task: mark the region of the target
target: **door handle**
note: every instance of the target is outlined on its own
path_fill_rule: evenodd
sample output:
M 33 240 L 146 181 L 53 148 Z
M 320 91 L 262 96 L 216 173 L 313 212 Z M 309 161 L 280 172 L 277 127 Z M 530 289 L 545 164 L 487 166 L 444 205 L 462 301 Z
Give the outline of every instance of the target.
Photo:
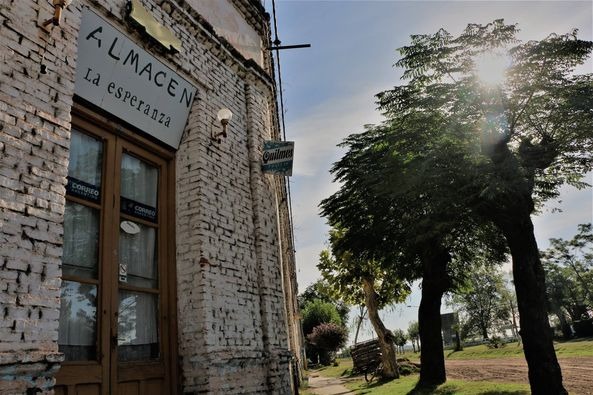
M 117 345 L 118 339 L 117 334 L 116 334 L 112 332 L 111 337 L 111 345 L 112 349 L 114 349 L 116 348 L 118 344 Z
M 112 325 L 111 327 L 110 334 L 111 346 L 112 350 L 115 350 L 118 344 L 118 336 L 116 328 L 115 330 L 116 327 Z M 117 322 L 118 322 L 118 315 L 117 311 L 114 315 L 114 321 Z

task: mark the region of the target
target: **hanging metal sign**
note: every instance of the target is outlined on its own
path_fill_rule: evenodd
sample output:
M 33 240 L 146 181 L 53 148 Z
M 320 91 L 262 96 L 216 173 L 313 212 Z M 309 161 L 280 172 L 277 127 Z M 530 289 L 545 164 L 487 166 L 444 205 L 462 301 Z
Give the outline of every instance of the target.
M 196 91 L 195 87 L 171 69 L 135 44 L 126 36 L 89 9 L 84 7 L 78 41 L 78 58 L 74 93 L 174 148 L 178 147 Z
M 262 169 L 264 173 L 274 174 L 288 176 L 292 175 L 293 156 L 294 150 L 294 142 L 284 141 L 264 141 L 262 164 Z

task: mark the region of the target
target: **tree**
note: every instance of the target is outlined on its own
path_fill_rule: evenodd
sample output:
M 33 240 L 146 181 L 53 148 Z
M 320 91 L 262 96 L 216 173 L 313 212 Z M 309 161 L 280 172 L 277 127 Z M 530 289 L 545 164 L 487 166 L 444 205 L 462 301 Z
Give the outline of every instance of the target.
M 409 325 L 407 330 L 408 336 L 412 344 L 414 353 L 419 352 L 420 351 L 419 332 L 419 326 L 417 321 L 410 321 Z
M 501 305 L 506 306 L 507 312 L 507 324 L 511 329 L 514 338 L 517 339 L 519 346 L 521 344 L 521 340 L 517 323 L 518 314 L 517 309 L 517 304 L 516 295 L 513 290 L 509 289 L 508 285 L 505 281 L 505 286 L 501 293 Z
M 348 336 L 346 329 L 342 326 L 331 323 L 323 323 L 315 327 L 314 326 L 312 333 L 307 336 L 308 342 L 324 352 L 320 356 L 320 363 L 323 365 L 329 365 L 334 358 L 334 355 L 336 351 L 345 346 Z
M 584 296 L 580 291 L 578 284 L 574 279 L 573 273 L 570 268 L 563 267 L 551 262 L 544 262 L 544 268 L 546 275 L 546 292 L 548 300 L 548 308 L 550 313 L 556 315 L 560 329 L 565 339 L 570 339 L 573 335 L 570 322 L 581 317 L 586 311 L 586 307 L 584 303 Z
M 404 331 L 400 329 L 397 329 L 392 331 L 394 339 L 394 343 L 399 347 L 400 354 L 404 352 L 404 347 L 408 339 Z
M 326 354 L 326 351 L 317 347 L 312 343 L 308 341 L 308 336 L 313 332 L 314 328 L 322 324 L 334 324 L 342 327 L 342 322 L 334 304 L 315 299 L 307 304 L 302 311 L 303 320 L 302 322 L 303 332 L 307 340 L 306 343 L 306 350 L 308 358 L 314 363 L 316 363 L 321 359 L 325 361 L 329 358 Z
M 560 328 L 565 338 L 573 337 L 570 322 L 589 317 L 587 312 L 593 308 L 593 299 L 591 295 L 591 285 L 593 281 L 593 237 L 591 224 L 580 224 L 578 228 L 578 232 L 569 242 L 562 239 L 550 239 L 550 247 L 541 254 L 546 277 L 546 289 L 549 311 L 557 317 Z
M 554 238 L 550 239 L 550 247 L 542 253 L 542 259 L 546 263 L 568 268 L 573 272 L 573 276 L 585 298 L 589 306 L 593 306 L 593 228 L 591 223 L 578 225 L 578 233 L 570 241 L 566 241 L 560 238 Z
M 363 304 L 362 304 L 358 306 L 358 310 L 356 318 L 355 327 L 356 327 L 354 340 L 353 341 L 354 345 L 358 343 L 358 339 L 362 325 L 366 316 L 368 311 L 365 305 Z
M 500 323 L 507 322 L 510 316 L 509 305 L 505 303 L 506 289 L 502 273 L 494 267 L 483 266 L 475 269 L 470 274 L 465 288 L 462 289 L 452 296 L 452 300 L 466 316 L 462 330 L 463 333 L 470 334 L 475 331 L 481 335 L 483 339 L 488 339 L 492 328 L 496 328 L 501 327 Z
M 428 189 L 426 183 L 432 184 L 430 180 L 400 193 L 406 184 L 407 162 L 411 154 L 403 149 L 393 150 L 391 137 L 396 133 L 408 134 L 415 145 L 421 140 L 429 144 L 431 136 L 420 134 L 423 122 L 417 119 L 407 119 L 387 125 L 368 126 L 364 133 L 349 136 L 341 145 L 349 148 L 344 157 L 334 164 L 332 172 L 342 184 L 340 190 L 321 202 L 322 213 L 331 225 L 340 229 L 340 237 L 334 239 L 332 250 L 347 251 L 353 259 L 337 262 L 336 269 L 346 271 L 341 284 L 357 284 L 351 273 L 357 273 L 358 265 L 350 267 L 343 262 L 371 262 L 394 278 L 408 282 L 422 278 L 422 296 L 419 309 L 419 333 L 423 345 L 419 385 L 424 386 L 438 385 L 446 380 L 440 321 L 440 307 L 443 293 L 455 288 L 457 282 L 462 281 L 475 257 L 488 255 L 492 261 L 501 261 L 505 248 L 500 235 L 491 225 L 476 223 L 471 212 L 449 200 L 440 191 Z M 444 156 L 454 159 L 454 152 L 443 152 Z
M 452 325 L 452 329 L 454 330 L 455 334 L 455 345 L 454 350 L 455 352 L 462 351 L 463 347 L 461 337 L 461 327 L 459 321 L 458 321 Z
M 322 251 L 318 267 L 323 277 L 334 289 L 340 295 L 353 304 L 365 304 L 369 319 L 377 335 L 382 353 L 383 370 L 381 374 L 385 379 L 398 378 L 399 374 L 393 342 L 393 335 L 384 325 L 379 315 L 380 309 L 391 303 L 405 300 L 410 291 L 409 284 L 401 281 L 394 272 L 377 261 L 356 259 L 350 251 L 342 249 L 339 243 L 344 234 L 342 229 L 331 229 L 330 234 L 330 243 L 333 254 L 326 250 Z
M 343 324 L 335 306 L 331 303 L 324 302 L 320 300 L 314 300 L 306 305 L 302 313 L 303 319 L 302 323 L 303 327 L 303 331 L 305 335 L 312 333 L 314 327 L 315 327 L 322 323 L 333 323 L 339 325 Z
M 348 322 L 348 317 L 350 309 L 347 303 L 340 299 L 333 291 L 330 285 L 325 280 L 320 279 L 310 285 L 297 297 L 300 308 L 303 309 L 307 306 L 307 304 L 315 300 L 318 300 L 335 305 L 342 322 L 344 324 Z
M 394 150 L 403 148 L 409 152 L 405 184 L 395 194 L 418 189 L 420 183 L 439 190 L 453 202 L 468 208 L 486 221 L 492 221 L 504 235 L 510 249 L 525 356 L 528 364 L 530 385 L 533 393 L 566 394 L 554 349 L 546 309 L 544 270 L 541 263 L 530 216 L 541 202 L 558 195 L 559 187 L 565 183 L 584 188 L 581 177 L 593 167 L 593 75 L 576 75 L 573 69 L 585 61 L 593 48 L 593 43 L 578 39 L 576 31 L 562 35 L 553 34 L 540 41 L 518 42 L 516 38 L 517 26 L 504 24 L 501 19 L 485 25 L 471 24 L 456 38 L 443 29 L 434 34 L 412 36 L 411 45 L 399 49 L 402 57 L 396 64 L 404 69 L 406 83 L 378 95 L 380 107 L 391 125 L 413 119 L 423 121 L 421 134 L 432 137 L 427 145 L 420 137 L 421 147 L 415 140 L 419 135 L 397 133 L 388 141 Z M 491 87 L 483 83 L 476 72 L 478 58 L 497 53 L 508 53 L 512 60 L 503 84 Z

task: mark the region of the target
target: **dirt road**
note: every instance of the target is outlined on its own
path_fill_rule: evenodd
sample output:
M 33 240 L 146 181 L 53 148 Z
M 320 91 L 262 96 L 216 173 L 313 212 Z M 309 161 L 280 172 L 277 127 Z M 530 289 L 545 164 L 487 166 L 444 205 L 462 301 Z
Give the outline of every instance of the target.
M 506 359 L 458 360 L 446 360 L 446 369 L 448 378 L 478 381 L 498 381 L 524 383 L 528 383 L 527 370 L 527 364 L 523 358 L 504 358 Z M 579 357 L 577 358 L 559 358 L 562 371 L 564 385 L 571 395 L 593 395 L 593 357 Z

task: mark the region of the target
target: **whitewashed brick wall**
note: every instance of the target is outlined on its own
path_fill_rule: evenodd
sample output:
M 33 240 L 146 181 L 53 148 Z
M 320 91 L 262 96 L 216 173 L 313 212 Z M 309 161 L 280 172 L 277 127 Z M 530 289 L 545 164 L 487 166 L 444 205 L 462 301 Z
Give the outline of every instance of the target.
M 294 324 L 286 324 L 292 307 L 285 309 L 285 292 L 281 262 L 294 265 L 294 259 L 281 259 L 280 238 L 287 240 L 286 218 L 278 229 L 277 201 L 285 214 L 286 201 L 276 195 L 283 190 L 283 182 L 261 173 L 260 155 L 263 140 L 278 137 L 273 80 L 267 72 L 246 61 L 216 36 L 206 23 L 182 1 L 142 1 L 147 9 L 182 40 L 183 51 L 174 55 L 160 53 L 123 21 L 124 0 L 75 1 L 65 12 L 62 25 L 45 32 L 39 25 L 53 13 L 48 1 L 0 0 L 0 393 L 50 393 L 62 358 L 57 346 L 64 206 L 76 58 L 76 44 L 82 6 L 89 6 L 128 34 L 134 41 L 196 84 L 198 90 L 176 158 L 176 238 L 180 369 L 184 393 L 290 393 L 289 357 L 289 333 L 294 332 Z M 221 107 L 229 107 L 234 115 L 228 130 L 228 137 L 220 144 L 211 144 L 209 135 L 220 126 L 214 118 Z M 270 33 L 258 7 L 250 0 L 234 0 L 239 9 L 264 36 Z

